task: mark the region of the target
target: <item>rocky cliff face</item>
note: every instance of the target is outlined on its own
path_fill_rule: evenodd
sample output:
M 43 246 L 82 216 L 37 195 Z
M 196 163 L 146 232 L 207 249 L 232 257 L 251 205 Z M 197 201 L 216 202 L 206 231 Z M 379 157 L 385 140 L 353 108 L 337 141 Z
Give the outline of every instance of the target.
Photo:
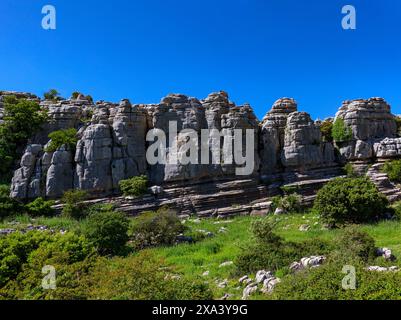
M 390 107 L 384 99 L 380 98 L 373 98 L 366 100 L 345 101 L 335 116 L 344 120 L 345 124 L 352 130 L 352 139 L 348 142 L 339 144 L 340 155 L 347 161 L 358 160 L 371 160 L 385 157 L 398 156 L 401 154 L 396 152 L 396 146 L 398 141 L 397 136 L 397 128 L 394 115 L 391 114 Z
M 319 122 L 314 122 L 306 112 L 299 112 L 296 102 L 289 98 L 278 99 L 260 123 L 249 105 L 237 106 L 229 100 L 227 93 L 218 91 L 201 100 L 178 94 L 173 94 L 163 98 L 159 104 L 145 105 L 132 105 L 127 99 L 115 104 L 101 101 L 94 104 L 82 97 L 57 102 L 41 101 L 41 106 L 47 109 L 50 119 L 41 132 L 32 138 L 14 175 L 11 195 L 16 198 L 25 199 L 37 197 L 58 198 L 67 190 L 76 188 L 87 190 L 93 198 L 118 195 L 120 180 L 143 174 L 148 175 L 153 185 L 162 185 L 165 191 L 163 200 L 150 197 L 151 206 L 163 203 L 172 204 L 185 212 L 212 213 L 219 207 L 229 207 L 233 204 L 253 204 L 247 207 L 250 211 L 263 208 L 267 198 L 279 191 L 278 186 L 286 184 L 300 184 L 308 190 L 341 173 L 339 169 L 342 161 L 361 161 L 370 162 L 380 158 L 401 157 L 401 138 L 397 138 L 397 127 L 389 106 L 383 99 L 377 98 L 345 102 L 335 117 L 342 118 L 353 134 L 352 140 L 337 146 L 330 142 L 323 141 Z M 254 144 L 251 151 L 254 161 L 254 169 L 245 176 L 236 175 L 236 164 L 225 163 L 224 153 L 233 155 L 232 144 L 239 143 L 245 151 L 245 135 L 240 142 L 234 133 L 236 129 L 252 129 Z M 186 164 L 169 162 L 175 147 L 180 155 L 187 153 L 186 143 L 190 139 L 196 139 L 200 145 L 203 141 L 209 150 L 209 163 L 200 164 L 202 156 L 198 154 L 199 164 Z M 154 141 L 147 141 L 147 135 L 151 129 L 159 129 L 166 133 L 166 164 L 149 164 L 146 159 L 147 148 Z M 74 150 L 63 146 L 54 152 L 45 152 L 49 132 L 68 128 L 77 128 L 78 142 Z M 171 131 L 190 130 L 194 136 L 179 136 L 175 141 L 168 138 Z M 212 132 L 217 129 L 221 135 L 216 139 Z M 170 121 L 175 121 L 177 128 L 170 127 Z M 203 138 L 203 129 L 209 129 L 208 134 Z M 339 151 L 339 157 L 335 151 L 335 146 Z M 150 207 L 142 202 L 142 207 Z

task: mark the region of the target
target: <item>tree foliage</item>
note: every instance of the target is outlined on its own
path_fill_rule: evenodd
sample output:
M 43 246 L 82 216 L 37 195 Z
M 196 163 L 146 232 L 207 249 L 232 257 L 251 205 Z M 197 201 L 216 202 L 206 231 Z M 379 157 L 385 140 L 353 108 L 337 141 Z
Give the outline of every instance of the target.
M 0 126 L 0 164 L 1 162 L 0 171 L 0 180 L 4 180 L 4 177 L 9 174 L 14 162 L 18 156 L 18 150 L 26 144 L 27 140 L 35 134 L 47 120 L 47 116 L 46 111 L 42 110 L 37 102 L 22 99 L 18 100 L 15 96 L 6 96 L 4 99 L 4 115 L 3 122 Z
M 53 152 L 60 148 L 60 147 L 64 145 L 72 150 L 75 150 L 78 139 L 77 138 L 77 131 L 74 127 L 69 129 L 61 130 L 51 132 L 48 136 L 51 140 L 49 144 L 46 149 L 46 152 Z
M 332 136 L 335 142 L 346 142 L 352 139 L 353 133 L 352 134 L 352 129 L 347 126 L 342 118 L 337 118 L 334 123 L 332 129 Z

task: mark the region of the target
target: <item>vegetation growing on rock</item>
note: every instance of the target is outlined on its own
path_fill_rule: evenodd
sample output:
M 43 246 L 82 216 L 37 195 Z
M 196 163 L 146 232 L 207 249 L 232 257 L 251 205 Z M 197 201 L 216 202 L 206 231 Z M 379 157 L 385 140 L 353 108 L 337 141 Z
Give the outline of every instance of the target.
M 386 173 L 391 181 L 398 183 L 401 183 L 401 160 L 392 160 L 394 161 L 389 161 L 385 163 L 382 169 L 382 171 Z
M 75 150 L 76 146 L 76 144 L 78 140 L 76 136 L 78 131 L 74 128 L 69 128 L 71 129 L 59 130 L 50 133 L 48 137 L 51 139 L 51 140 L 47 147 L 45 151 L 48 152 L 54 152 L 61 147 L 64 146 L 72 150 Z
M 7 181 L 15 161 L 19 155 L 21 147 L 25 145 L 28 139 L 32 137 L 41 127 L 47 119 L 47 115 L 45 111 L 40 108 L 38 102 L 22 99 L 18 99 L 14 96 L 4 96 L 4 112 L 3 123 L 0 123 L 0 181 Z
M 130 179 L 120 181 L 119 184 L 121 190 L 125 196 L 135 196 L 137 197 L 142 195 L 146 193 L 148 184 L 148 180 L 147 176 L 143 175 L 141 176 L 137 176 Z
M 352 132 L 351 128 L 347 127 L 347 126 L 342 118 L 337 118 L 334 122 L 332 128 L 332 136 L 335 142 L 346 142 L 352 139 Z

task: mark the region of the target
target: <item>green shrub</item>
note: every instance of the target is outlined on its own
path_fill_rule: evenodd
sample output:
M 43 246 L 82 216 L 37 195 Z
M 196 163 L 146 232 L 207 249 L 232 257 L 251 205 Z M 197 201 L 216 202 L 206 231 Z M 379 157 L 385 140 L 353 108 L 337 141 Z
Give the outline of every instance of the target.
M 256 243 L 261 245 L 266 246 L 278 247 L 282 245 L 284 241 L 284 239 L 274 233 L 274 226 L 268 218 L 260 219 L 252 222 L 251 227 L 251 232 Z
M 365 263 L 374 260 L 376 256 L 376 250 L 375 241 L 370 235 L 365 232 L 360 230 L 355 226 L 350 226 L 345 228 L 339 236 L 337 236 L 335 240 L 336 250 L 333 254 L 333 259 L 340 261 L 344 261 L 344 263 L 351 263 L 352 261 L 359 260 Z
M 401 160 L 394 160 L 385 163 L 382 169 L 383 172 L 387 174 L 389 178 L 392 182 L 401 183 Z
M 279 208 L 281 208 L 285 210 L 285 212 L 289 213 L 293 213 L 300 212 L 302 209 L 302 197 L 295 193 L 294 194 L 286 195 L 282 197 L 281 196 L 277 196 L 272 198 L 273 206 L 274 209 Z
M 314 208 L 321 216 L 324 221 L 332 225 L 348 223 L 359 223 L 368 222 L 378 218 L 381 218 L 388 204 L 387 198 L 383 195 L 379 193 L 375 185 L 366 178 L 337 178 L 326 184 L 318 193 L 314 203 Z
M 10 191 L 9 187 L 6 185 L 0 185 L 0 219 L 18 214 L 22 212 L 23 207 L 20 203 L 13 199 L 9 197 Z
M 138 255 L 129 257 L 125 259 L 115 258 L 109 263 L 100 262 L 90 276 L 91 299 L 114 300 L 205 300 L 213 298 L 212 294 L 207 285 L 201 279 L 190 280 L 181 275 L 177 275 L 173 269 L 167 267 L 164 262 L 148 252 L 143 252 Z
M 317 239 L 300 242 L 287 242 L 273 232 L 273 226 L 267 217 L 264 219 L 255 221 L 251 226 L 251 230 L 253 234 L 252 242 L 247 246 L 242 249 L 240 254 L 236 258 L 234 262 L 236 267 L 237 275 L 253 273 L 263 269 L 273 271 L 283 269 L 288 271 L 289 267 L 292 262 L 297 261 L 306 256 L 327 254 L 331 249 L 330 244 L 321 240 Z
M 0 126 L 0 181 L 8 181 L 10 177 L 12 168 L 16 160 L 20 155 L 16 153 L 20 146 L 26 145 L 27 140 L 33 136 L 47 120 L 47 116 L 46 111 L 42 110 L 37 102 L 24 100 L 24 99 L 19 100 L 14 96 L 6 96 L 4 99 L 4 113 L 3 122 Z
M 73 98 L 71 99 L 77 99 L 78 97 L 78 96 L 82 93 L 75 91 L 73 92 L 71 97 Z
M 137 196 L 135 197 L 141 196 L 147 192 L 147 188 L 148 180 L 147 176 L 143 175 L 141 176 L 137 176 L 130 179 L 120 181 L 119 184 L 121 190 L 125 196 Z
M 334 123 L 332 129 L 332 134 L 334 141 L 339 142 L 346 142 L 352 139 L 353 134 L 351 128 L 347 127 L 343 119 L 339 118 L 337 118 Z
M 55 202 L 51 200 L 46 202 L 43 198 L 39 197 L 40 198 L 37 198 L 33 201 L 25 206 L 26 209 L 28 214 L 35 217 L 42 216 L 52 216 L 55 214 L 55 210 L 51 207 L 54 206 Z
M 329 120 L 326 120 L 322 122 L 320 126 L 320 130 L 322 134 L 323 141 L 328 142 L 332 142 L 333 140 L 332 130 L 333 128 L 333 122 Z
M 92 214 L 88 217 L 86 225 L 82 232 L 88 240 L 95 246 L 100 254 L 105 255 L 113 255 L 122 253 L 126 247 L 126 244 L 128 240 L 128 234 L 129 222 L 127 218 L 123 213 L 110 211 L 105 211 Z
M 14 233 L 4 237 L 0 237 L 0 288 L 10 280 L 15 278 L 21 270 L 23 264 L 27 261 L 30 254 L 39 247 L 40 244 L 51 240 L 48 233 L 42 232 L 29 232 L 25 234 L 19 233 Z
M 177 235 L 185 231 L 185 227 L 178 218 L 175 212 L 163 208 L 155 212 L 146 212 L 135 218 L 131 228 L 132 240 L 134 247 L 139 250 L 148 247 L 163 245 L 170 245 L 175 243 Z
M 62 198 L 62 201 L 64 204 L 62 212 L 63 216 L 76 219 L 80 219 L 85 218 L 88 214 L 88 205 L 83 202 L 87 197 L 87 193 L 82 190 L 71 190 L 65 192 Z
M 342 286 L 342 282 L 347 273 L 342 273 L 344 264 L 332 263 L 322 265 L 318 268 L 314 268 L 285 276 L 275 288 L 269 299 L 282 300 L 397 300 L 401 299 L 401 272 L 374 272 L 365 270 L 364 264 L 355 264 L 356 272 L 356 289 L 345 290 Z
M 24 255 L 19 268 L 10 280 L 0 291 L 0 296 L 9 299 L 16 299 L 20 300 L 33 299 L 86 299 L 89 290 L 86 286 L 85 277 L 89 272 L 96 259 L 96 255 L 92 246 L 85 238 L 69 233 L 64 235 L 39 232 L 35 232 L 25 235 L 18 235 L 20 241 L 16 243 L 18 248 L 25 241 L 34 243 Z M 42 279 L 46 275 L 42 273 L 42 268 L 47 265 L 54 266 L 56 273 L 56 290 L 46 290 L 42 288 Z M 37 236 L 41 241 L 34 241 Z
M 74 128 L 69 128 L 71 129 L 61 130 L 55 131 L 50 133 L 48 136 L 51 140 L 45 151 L 48 152 L 54 152 L 62 146 L 64 145 L 72 150 L 75 150 L 76 146 L 76 144 L 78 140 L 76 136 L 78 131 Z
M 352 164 L 351 163 L 347 163 L 344 167 L 343 169 L 346 174 L 348 178 L 354 178 L 358 176 L 355 171 Z
M 47 101 L 48 100 L 56 101 L 60 99 L 60 95 L 58 91 L 55 89 L 50 89 L 49 91 L 44 93 L 44 97 Z

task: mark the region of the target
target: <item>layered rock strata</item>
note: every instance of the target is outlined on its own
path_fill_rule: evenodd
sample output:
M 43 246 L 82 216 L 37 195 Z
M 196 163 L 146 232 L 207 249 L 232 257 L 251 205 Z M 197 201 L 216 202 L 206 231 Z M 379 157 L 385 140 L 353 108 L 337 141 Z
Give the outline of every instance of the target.
M 401 140 L 398 136 L 395 118 L 391 113 L 389 105 L 381 97 L 365 100 L 345 101 L 337 114 L 352 131 L 352 137 L 349 141 L 336 144 L 323 140 L 319 121 L 313 121 L 308 113 L 299 111 L 295 100 L 288 98 L 278 99 L 260 123 L 249 105 L 238 106 L 231 102 L 226 92 L 216 92 L 201 100 L 178 94 L 172 94 L 162 99 L 160 103 L 147 105 L 139 104 L 133 105 L 126 99 L 117 104 L 101 101 L 94 104 L 81 95 L 74 99 L 58 101 L 40 101 L 40 105 L 48 110 L 50 120 L 38 134 L 30 140 L 13 178 L 11 196 L 20 199 L 31 199 L 39 196 L 57 199 L 68 189 L 85 189 L 91 197 L 109 201 L 112 197 L 122 210 L 128 213 L 136 213 L 166 205 L 176 208 L 183 215 L 195 213 L 202 215 L 259 214 L 270 207 L 269 197 L 280 194 L 282 185 L 294 188 L 310 202 L 319 187 L 331 179 L 342 174 L 341 167 L 347 161 L 365 163 L 386 159 L 401 157 Z M 140 199 L 130 200 L 119 197 L 119 181 L 146 173 L 158 192 Z M 227 154 L 235 158 L 233 147 L 235 143 L 242 146 L 242 157 L 246 149 L 246 130 L 251 130 L 253 144 L 249 150 L 253 160 L 252 170 L 245 175 L 237 175 L 238 164 L 225 161 Z M 52 131 L 76 127 L 78 141 L 75 148 L 63 146 L 54 152 L 46 152 L 46 146 L 49 142 L 48 134 Z M 165 163 L 151 164 L 146 160 L 146 151 L 154 142 L 148 135 L 151 130 L 162 131 L 166 136 L 165 146 L 166 154 Z M 195 139 L 198 144 L 197 165 L 171 161 L 175 153 L 186 156 L 188 139 Z M 208 163 L 201 163 L 200 145 L 204 143 L 209 153 Z M 235 136 L 239 128 L 242 132 L 241 136 Z M 37 97 L 24 95 L 31 100 Z M 0 93 L 0 98 L 6 94 Z

